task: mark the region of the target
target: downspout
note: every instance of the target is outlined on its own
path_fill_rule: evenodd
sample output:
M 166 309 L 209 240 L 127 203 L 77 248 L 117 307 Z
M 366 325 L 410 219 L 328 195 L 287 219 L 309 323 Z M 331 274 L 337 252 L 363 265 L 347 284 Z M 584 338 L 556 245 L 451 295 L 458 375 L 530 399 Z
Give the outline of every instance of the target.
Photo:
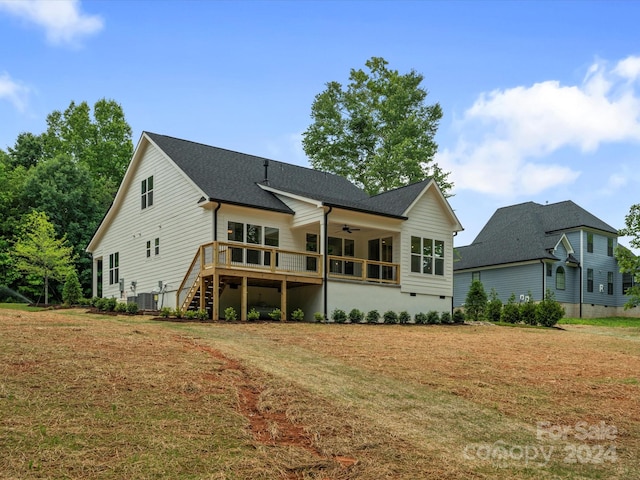
M 214 210 L 213 223 L 214 221 L 213 236 L 213 242 L 217 241 L 217 225 L 218 217 L 217 215 L 218 211 L 221 207 L 221 202 L 217 202 L 217 206 Z
M 542 300 L 544 300 L 546 296 L 546 266 L 545 262 L 541 258 L 542 270 Z
M 582 318 L 583 314 L 582 310 L 583 308 L 583 281 L 582 274 L 583 276 L 582 264 L 580 264 L 579 267 L 579 276 L 580 274 L 579 287 L 580 290 L 579 295 L 579 318 Z
M 324 217 L 324 226 L 323 253 L 324 257 L 323 288 L 323 304 L 324 302 L 323 310 L 325 321 L 329 320 L 328 319 L 328 271 L 329 267 L 328 262 L 328 217 L 331 212 L 333 207 L 329 205 L 329 209 L 325 212 Z

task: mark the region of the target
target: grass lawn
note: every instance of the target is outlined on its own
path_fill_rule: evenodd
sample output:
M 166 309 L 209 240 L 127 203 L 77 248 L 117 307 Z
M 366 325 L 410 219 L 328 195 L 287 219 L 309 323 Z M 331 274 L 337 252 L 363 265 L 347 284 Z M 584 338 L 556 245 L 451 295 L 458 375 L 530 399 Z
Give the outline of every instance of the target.
M 562 324 L 560 329 L 506 328 L 492 325 L 432 326 L 169 322 L 141 316 L 88 315 L 81 310 L 31 312 L 0 307 L 0 478 L 397 479 L 536 479 L 541 478 L 640 479 L 640 328 Z
M 27 304 L 17 303 L 0 303 L 0 309 L 6 309 L 26 311 L 41 311 L 42 309 L 43 308 L 37 307 L 32 307 Z
M 591 319 L 579 318 L 564 318 L 560 320 L 559 325 L 586 325 L 610 327 L 623 327 L 636 328 L 640 329 L 640 318 L 611 317 L 609 318 L 595 318 Z

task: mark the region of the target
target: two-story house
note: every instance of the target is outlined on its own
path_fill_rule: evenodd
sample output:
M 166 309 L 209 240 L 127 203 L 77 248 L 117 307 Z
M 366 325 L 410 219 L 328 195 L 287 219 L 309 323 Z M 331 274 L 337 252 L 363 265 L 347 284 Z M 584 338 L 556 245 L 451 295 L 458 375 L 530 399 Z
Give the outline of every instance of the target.
M 94 274 L 93 289 L 96 296 L 135 300 L 144 308 L 206 309 L 214 320 L 220 318 L 228 306 L 234 307 L 243 320 L 252 307 L 264 311 L 278 307 L 284 317 L 300 307 L 309 321 L 317 311 L 329 317 L 334 309 L 370 311 L 451 312 L 453 300 L 453 235 L 463 228 L 434 180 L 427 180 L 371 197 L 341 176 L 161 135 L 145 132 L 140 139 L 114 201 L 86 249 L 93 255 Z
M 525 301 L 530 293 L 535 301 L 540 301 L 548 288 L 553 292 L 557 300 L 564 305 L 568 317 L 639 316 L 638 309 L 624 310 L 625 290 L 631 285 L 632 277 L 620 273 L 614 254 L 618 236 L 617 230 L 571 201 L 543 205 L 531 202 L 501 208 L 496 211 L 470 246 L 456 247 L 454 263 L 454 306 L 463 306 L 472 280 L 480 280 L 488 294 L 494 288 L 504 304 L 513 293 L 518 301 Z

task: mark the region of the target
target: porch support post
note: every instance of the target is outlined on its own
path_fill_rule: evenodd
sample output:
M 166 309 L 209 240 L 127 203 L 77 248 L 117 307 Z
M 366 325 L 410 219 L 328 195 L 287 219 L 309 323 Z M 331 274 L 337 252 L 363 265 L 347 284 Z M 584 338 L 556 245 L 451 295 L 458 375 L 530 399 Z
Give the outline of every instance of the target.
M 200 285 L 199 289 L 200 291 L 199 308 L 200 310 L 204 310 L 206 305 L 206 290 L 207 284 L 206 279 L 201 276 L 200 281 Z
M 213 293 L 212 298 L 213 304 L 212 308 L 213 312 L 212 319 L 214 321 L 219 321 L 219 305 L 220 293 L 219 291 L 220 287 L 219 282 L 220 284 L 219 274 L 214 270 L 213 281 Z
M 281 283 L 281 321 L 286 321 L 287 317 L 287 284 L 286 275 L 285 277 Z
M 247 321 L 247 310 L 248 288 L 248 277 L 244 276 L 242 277 L 241 296 L 241 312 L 240 321 Z

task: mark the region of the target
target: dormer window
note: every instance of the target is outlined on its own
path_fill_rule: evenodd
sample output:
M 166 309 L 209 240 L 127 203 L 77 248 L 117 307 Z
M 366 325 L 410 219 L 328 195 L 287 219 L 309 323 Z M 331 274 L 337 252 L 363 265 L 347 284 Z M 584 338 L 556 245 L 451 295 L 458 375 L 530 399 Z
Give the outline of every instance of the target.
M 153 205 L 153 176 L 149 176 L 149 177 L 141 181 L 141 209 L 145 209 Z

